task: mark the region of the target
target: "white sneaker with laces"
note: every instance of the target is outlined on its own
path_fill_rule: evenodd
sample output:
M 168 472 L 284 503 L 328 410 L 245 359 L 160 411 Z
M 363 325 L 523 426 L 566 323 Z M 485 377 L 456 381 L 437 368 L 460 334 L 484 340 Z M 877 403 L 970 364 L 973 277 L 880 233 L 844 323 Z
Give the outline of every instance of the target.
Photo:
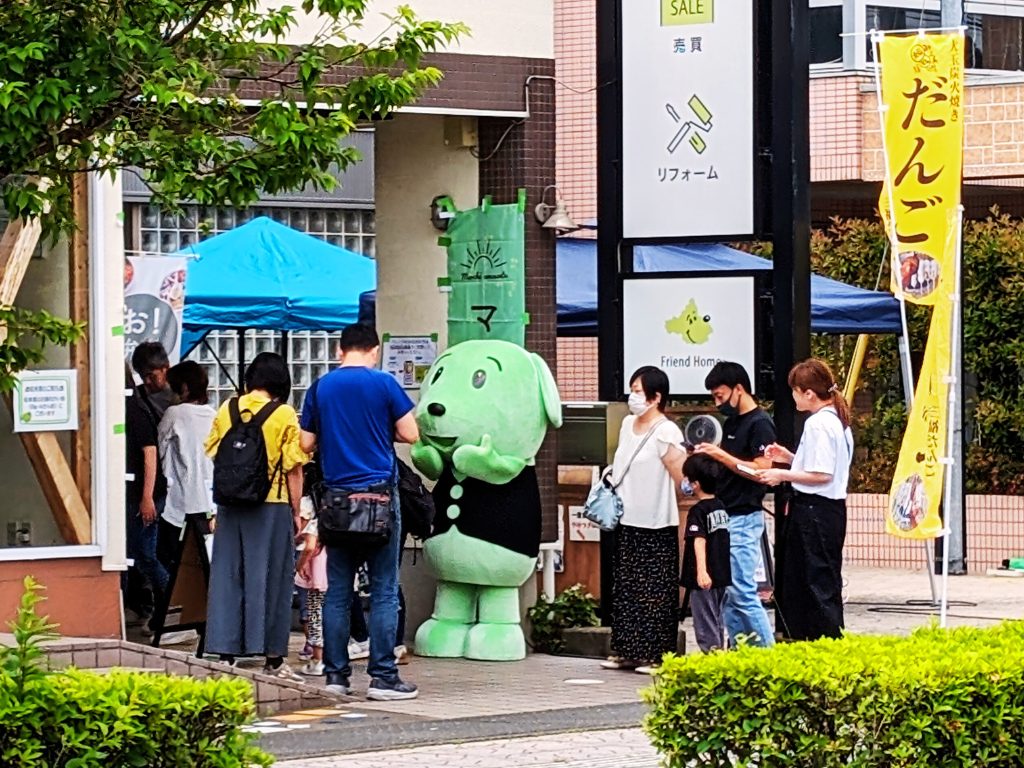
M 368 640 L 360 642 L 358 641 L 350 640 L 348 647 L 348 652 L 349 660 L 357 660 L 369 658 L 369 651 L 370 645 Z

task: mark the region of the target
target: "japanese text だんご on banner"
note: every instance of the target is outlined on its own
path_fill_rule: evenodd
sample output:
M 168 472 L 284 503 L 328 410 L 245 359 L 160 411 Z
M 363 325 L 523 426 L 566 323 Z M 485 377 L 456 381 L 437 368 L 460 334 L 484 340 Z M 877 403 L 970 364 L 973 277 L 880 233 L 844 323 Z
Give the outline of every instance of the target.
M 914 303 L 933 305 L 944 278 L 951 279 L 956 239 L 947 235 L 957 225 L 962 177 L 962 149 L 964 130 L 964 33 L 957 33 L 883 37 L 878 45 L 881 68 L 882 127 L 886 152 L 886 181 L 880 197 L 880 207 L 892 244 L 893 260 L 892 291 Z

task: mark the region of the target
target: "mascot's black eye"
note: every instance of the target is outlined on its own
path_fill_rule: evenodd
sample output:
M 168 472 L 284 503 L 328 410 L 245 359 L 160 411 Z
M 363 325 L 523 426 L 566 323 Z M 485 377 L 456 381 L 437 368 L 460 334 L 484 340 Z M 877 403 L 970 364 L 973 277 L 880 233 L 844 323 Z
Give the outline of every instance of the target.
M 436 383 L 441 376 L 443 372 L 444 368 L 442 367 L 438 368 L 431 380 L 431 384 Z
M 486 382 L 487 377 L 486 372 L 482 370 L 478 370 L 473 374 L 472 381 L 472 386 L 477 389 L 482 388 Z
M 703 319 L 706 322 L 710 322 L 711 320 L 710 315 L 705 315 Z

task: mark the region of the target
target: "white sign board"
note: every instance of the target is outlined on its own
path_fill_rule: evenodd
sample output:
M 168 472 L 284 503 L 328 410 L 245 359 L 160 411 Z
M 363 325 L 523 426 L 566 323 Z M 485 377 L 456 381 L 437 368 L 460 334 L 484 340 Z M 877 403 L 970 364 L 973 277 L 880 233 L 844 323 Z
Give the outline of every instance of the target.
M 622 0 L 623 234 L 626 239 L 736 236 L 754 234 L 755 165 L 754 0 Z
M 414 336 L 406 337 L 385 335 L 383 340 L 382 363 L 384 371 L 392 375 L 404 389 L 419 389 L 424 377 L 437 356 L 437 338 L 430 336 Z
M 23 371 L 16 376 L 17 382 L 13 395 L 14 432 L 44 432 L 78 430 L 78 420 L 77 371 L 73 369 L 61 370 Z
M 127 258 L 124 267 L 124 327 L 126 360 L 130 360 L 133 352 L 140 343 L 156 341 L 161 343 L 169 358 L 171 365 L 177 364 L 180 358 L 182 319 L 185 297 L 185 286 L 187 263 L 186 257 L 144 256 Z
M 706 395 L 705 376 L 716 363 L 723 360 L 741 363 L 753 379 L 756 374 L 755 339 L 755 285 L 753 276 L 703 277 L 659 277 L 653 278 L 634 278 L 623 281 L 623 314 L 624 368 L 626 377 L 641 366 L 652 365 L 665 371 L 669 378 L 671 395 Z

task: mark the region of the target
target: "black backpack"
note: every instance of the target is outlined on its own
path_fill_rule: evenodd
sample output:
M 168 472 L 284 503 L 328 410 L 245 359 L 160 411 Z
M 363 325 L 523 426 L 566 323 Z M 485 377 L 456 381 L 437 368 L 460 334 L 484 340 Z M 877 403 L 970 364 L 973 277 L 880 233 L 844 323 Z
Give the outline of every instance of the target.
M 399 481 L 398 485 L 403 532 L 408 534 L 418 539 L 425 539 L 429 537 L 432 531 L 435 509 L 433 498 L 422 482 L 419 475 L 404 462 L 398 459 Z
M 228 401 L 231 425 L 219 444 L 214 460 L 213 483 L 213 499 L 217 505 L 240 507 L 257 506 L 264 503 L 272 488 L 274 478 L 280 476 L 279 483 L 283 481 L 282 465 L 280 460 L 272 475 L 267 476 L 268 454 L 262 427 L 281 403 L 273 401 L 267 403 L 255 414 L 248 410 L 249 420 L 242 420 L 238 396 Z

